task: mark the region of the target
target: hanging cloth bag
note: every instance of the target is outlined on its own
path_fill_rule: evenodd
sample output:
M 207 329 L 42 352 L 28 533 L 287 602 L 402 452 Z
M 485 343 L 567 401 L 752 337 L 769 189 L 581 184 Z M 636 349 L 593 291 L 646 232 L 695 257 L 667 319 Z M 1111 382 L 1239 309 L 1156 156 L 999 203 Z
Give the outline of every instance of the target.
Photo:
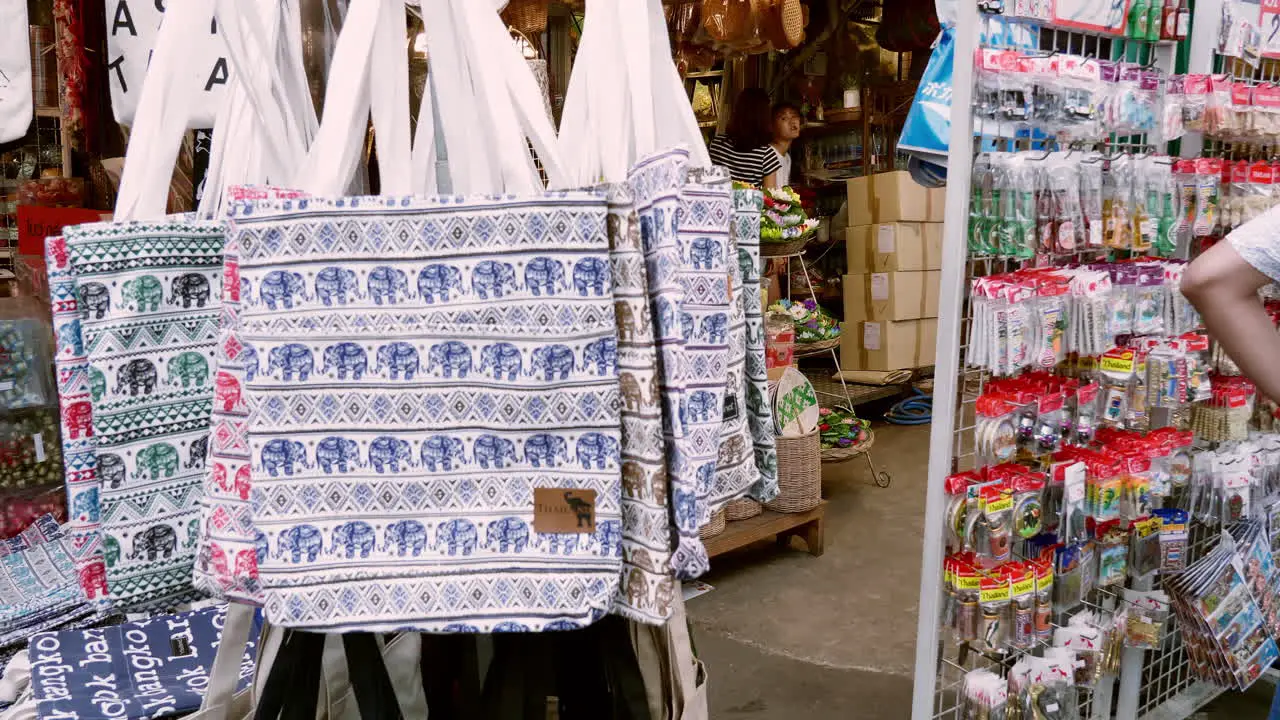
M 160 46 L 160 29 L 167 18 L 170 3 L 133 0 L 104 0 L 105 8 L 107 48 L 106 62 L 113 114 L 117 123 L 133 126 L 137 122 L 142 106 L 142 91 L 155 53 Z M 192 31 L 183 38 L 183 60 L 176 79 L 189 90 L 191 103 L 185 112 L 184 128 L 211 128 L 222 103 L 230 75 L 230 69 L 221 32 L 211 17 L 201 26 L 190 26 Z
M 434 88 L 452 187 L 529 194 L 458 197 L 332 197 L 346 186 L 354 163 L 336 153 L 312 154 L 301 175 L 312 198 L 244 202 L 232 209 L 242 277 L 241 336 L 259 362 L 246 370 L 255 524 L 270 549 L 260 568 L 267 617 L 285 627 L 333 631 L 412 629 L 440 632 L 536 631 L 577 628 L 603 616 L 612 601 L 621 568 L 617 374 L 610 365 L 600 374 L 586 359 L 613 350 L 614 324 L 603 193 L 577 191 L 543 193 L 527 148 L 531 140 L 549 177 L 563 182 L 551 129 L 527 67 L 491 7 L 439 0 L 424 5 Z M 331 132 L 350 132 L 365 92 L 349 85 L 364 73 L 343 73 L 329 89 L 317 145 Z M 351 271 L 361 296 L 325 307 L 313 280 L 331 269 Z M 389 154 L 374 113 L 380 165 L 390 193 L 407 173 L 407 153 Z M 391 76 L 375 73 L 372 94 L 378 93 Z M 343 64 L 345 28 L 333 62 Z M 357 4 L 346 22 L 363 21 Z M 454 152 L 461 142 L 477 153 Z
M 218 125 L 229 130 L 214 137 L 202 206 L 215 216 L 221 215 L 226 203 L 252 196 L 298 196 L 266 186 L 246 187 L 244 183 L 290 182 L 316 133 L 317 123 L 309 92 L 297 92 L 307 87 L 305 73 L 291 28 L 297 26 L 297 6 L 289 2 L 276 6 L 238 0 L 219 0 L 217 8 L 233 66 L 267 71 L 236 73 Z M 238 249 L 230 237 L 224 247 L 221 290 L 222 306 L 213 377 L 214 398 L 211 422 L 210 451 L 201 503 L 200 533 L 193 582 L 197 588 L 210 595 L 257 604 L 261 603 L 257 566 L 266 551 L 252 523 L 246 408 L 243 401 L 244 366 L 241 357 L 244 348 L 236 331 L 240 297 Z M 284 102 L 302 103 L 289 107 Z
M 19 139 L 25 135 L 33 119 L 33 93 L 31 59 L 31 45 L 28 36 L 27 0 L 0 0 L 0 25 L 6 37 L 0 43 L 0 144 Z
M 210 375 L 218 326 L 223 229 L 220 223 L 198 221 L 189 216 L 164 217 L 168 182 L 188 118 L 194 89 L 182 81 L 186 43 L 212 21 L 212 8 L 189 0 L 170 2 L 168 20 L 159 33 L 126 157 L 114 222 L 67 227 L 65 234 L 70 264 L 78 285 L 90 386 L 103 391 L 91 400 L 97 449 L 104 554 L 112 602 L 122 611 L 170 607 L 198 596 L 191 583 L 212 398 Z

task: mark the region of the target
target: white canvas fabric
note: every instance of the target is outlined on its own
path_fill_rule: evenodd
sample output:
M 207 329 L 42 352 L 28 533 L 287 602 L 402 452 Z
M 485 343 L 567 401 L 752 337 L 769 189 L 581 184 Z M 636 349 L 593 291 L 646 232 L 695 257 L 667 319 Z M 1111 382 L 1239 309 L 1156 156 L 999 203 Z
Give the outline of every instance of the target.
M 165 17 L 162 7 L 171 8 L 179 2 L 197 2 L 201 0 L 168 0 L 167 4 L 149 0 L 105 0 L 107 51 L 106 61 L 113 113 L 117 122 L 128 126 L 134 123 L 151 54 L 155 48 L 159 28 Z M 214 126 L 214 120 L 225 95 L 231 70 L 222 36 L 212 18 L 213 3 L 207 2 L 209 17 L 202 25 L 203 31 L 190 34 L 184 39 L 185 61 L 179 71 L 181 84 L 189 86 L 192 98 L 186 121 L 187 128 L 209 128 Z M 20 46 L 26 51 L 25 21 L 20 25 L 24 31 Z M 4 0 L 12 4 L 20 0 Z
M 13 141 L 25 135 L 33 119 L 33 89 L 26 0 L 0 0 L 0 143 Z

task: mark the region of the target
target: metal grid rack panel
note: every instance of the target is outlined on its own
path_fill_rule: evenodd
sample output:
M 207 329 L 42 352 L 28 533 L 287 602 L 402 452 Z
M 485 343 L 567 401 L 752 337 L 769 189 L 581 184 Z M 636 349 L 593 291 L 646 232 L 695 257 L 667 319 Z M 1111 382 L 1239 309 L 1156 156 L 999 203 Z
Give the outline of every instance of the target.
M 972 469 L 978 465 L 976 450 L 976 402 L 988 377 L 986 371 L 965 367 L 968 333 L 973 317 L 968 288 L 972 279 L 1014 269 L 1019 263 L 995 257 L 966 257 L 962 281 L 964 286 L 959 305 L 958 369 L 950 434 L 950 472 Z M 913 717 L 937 720 L 960 720 L 964 674 L 983 665 L 1004 675 L 1017 659 L 1017 653 L 1000 660 L 975 652 L 956 652 L 956 647 L 941 629 L 937 645 L 936 666 L 931 707 L 927 716 L 913 707 Z M 1155 63 L 1168 72 L 1172 70 L 1173 46 L 1167 43 L 1156 44 L 1053 28 L 1040 28 L 1033 38 L 1041 51 L 1083 55 L 1147 64 Z M 1112 717 L 1115 677 L 1104 676 L 1093 691 L 1080 690 L 1081 718 L 1102 719 Z M 1113 137 L 1105 145 L 1107 149 L 1141 150 L 1149 147 L 1146 136 Z M 1087 250 L 1053 258 L 1054 264 L 1093 260 L 1102 251 Z M 1005 139 L 1002 149 L 1013 150 L 1033 148 L 1033 140 L 1024 139 Z M 972 156 L 957 164 L 954 152 L 950 163 L 951 173 L 971 172 Z M 1114 607 L 1114 600 L 1098 593 L 1092 600 L 1095 607 L 1106 609 Z M 967 209 L 968 181 L 956 183 L 954 175 L 951 183 L 962 185 Z M 1186 686 L 1167 681 L 1174 695 Z M 943 337 L 939 335 L 939 369 L 942 365 Z M 956 221 L 949 196 L 948 222 Z M 1178 642 L 1170 657 L 1182 651 Z M 931 487 L 937 487 L 937 481 L 931 477 Z M 997 126 L 994 135 L 1004 135 Z M 993 36 L 984 28 L 983 37 Z M 975 154 L 981 144 L 975 140 Z M 935 442 L 931 449 L 936 453 L 938 446 Z

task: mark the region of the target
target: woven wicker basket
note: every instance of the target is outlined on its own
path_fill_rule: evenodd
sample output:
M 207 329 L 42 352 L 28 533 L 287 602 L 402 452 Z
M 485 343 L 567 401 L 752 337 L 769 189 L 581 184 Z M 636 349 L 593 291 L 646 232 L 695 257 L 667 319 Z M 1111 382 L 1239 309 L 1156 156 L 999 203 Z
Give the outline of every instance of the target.
M 699 535 L 701 539 L 705 540 L 723 533 L 727 524 L 725 510 L 721 510 L 714 513 L 708 523 L 699 528 Z
M 781 437 L 776 438 L 779 495 L 772 501 L 764 506 L 773 511 L 793 513 L 811 510 L 821 502 L 821 471 L 822 455 L 819 434 L 817 430 L 801 437 Z
M 803 9 L 800 0 L 768 0 L 762 23 L 766 36 L 774 49 L 785 50 L 795 48 L 803 42 L 805 23 Z
M 830 339 L 812 342 L 796 342 L 794 346 L 794 353 L 796 357 L 804 357 L 816 354 L 833 349 L 840 345 L 840 337 Z
M 874 444 L 875 438 L 874 430 L 867 429 L 867 439 L 861 443 L 852 445 L 848 447 L 836 447 L 821 450 L 822 462 L 827 463 L 838 463 L 853 459 L 871 449 Z
M 799 238 L 792 240 L 780 242 L 760 242 L 760 252 L 763 257 L 783 257 L 796 255 L 800 253 L 807 244 L 812 234 L 807 234 Z
M 540 34 L 546 30 L 548 21 L 549 0 L 510 0 L 501 14 L 502 19 L 509 26 L 528 36 L 532 36 Z
M 749 498 L 741 498 L 730 501 L 724 508 L 726 520 L 731 522 L 743 520 L 751 518 L 761 514 L 762 508 L 760 503 Z

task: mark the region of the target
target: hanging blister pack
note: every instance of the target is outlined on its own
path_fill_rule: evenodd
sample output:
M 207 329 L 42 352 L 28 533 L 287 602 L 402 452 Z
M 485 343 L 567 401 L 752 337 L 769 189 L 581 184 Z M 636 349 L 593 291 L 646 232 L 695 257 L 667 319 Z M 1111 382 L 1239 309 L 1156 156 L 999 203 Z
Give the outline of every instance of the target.
M 1137 266 L 1136 282 L 1132 285 L 1134 305 L 1132 333 L 1136 335 L 1160 335 L 1165 332 L 1164 321 L 1164 307 L 1168 289 L 1164 283 L 1164 267 L 1153 263 L 1145 263 Z
M 1161 140 L 1166 143 L 1180 138 L 1185 134 L 1184 115 L 1185 94 L 1184 90 L 1185 82 L 1185 76 L 1172 76 L 1167 81 L 1161 111 L 1159 135 Z
M 1084 224 L 1084 233 L 1085 245 L 1089 248 L 1098 248 L 1104 246 L 1104 195 L 1103 164 L 1099 156 L 1095 153 L 1084 156 L 1078 165 L 1080 206 Z
M 984 154 L 975 159 L 972 170 L 969 235 L 969 251 L 971 255 L 991 255 L 997 253 L 997 245 L 993 236 L 992 220 L 998 200 L 991 156 Z
M 1155 509 L 1154 514 L 1159 521 L 1160 564 L 1158 569 L 1163 573 L 1179 573 L 1186 569 L 1189 513 L 1185 510 L 1174 508 Z
M 1104 87 L 1100 66 L 1097 60 L 1075 56 L 1065 55 L 1058 57 L 1058 73 L 1063 95 L 1061 133 L 1065 138 L 1092 141 L 1098 139 L 1102 132 L 1099 109 L 1101 95 Z
M 1135 173 L 1133 157 L 1126 155 L 1119 155 L 1109 160 L 1103 179 L 1104 246 L 1115 249 L 1130 249 L 1133 243 L 1131 238 L 1135 181 Z

